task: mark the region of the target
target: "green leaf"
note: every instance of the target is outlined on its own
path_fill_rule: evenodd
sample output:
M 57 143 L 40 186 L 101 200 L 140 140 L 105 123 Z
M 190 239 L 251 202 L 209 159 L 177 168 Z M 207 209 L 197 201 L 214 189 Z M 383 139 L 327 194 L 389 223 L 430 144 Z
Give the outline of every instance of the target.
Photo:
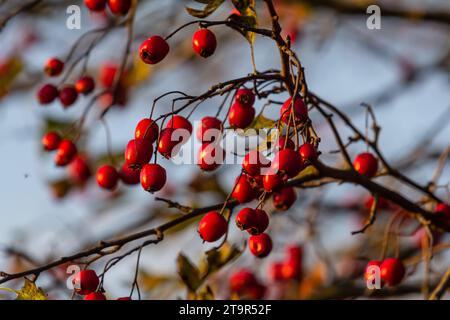
M 177 259 L 177 267 L 178 273 L 181 278 L 183 282 L 188 288 L 190 292 L 195 292 L 199 288 L 203 281 L 200 277 L 199 271 L 197 267 L 193 265 L 187 257 L 180 253 Z
M 239 11 L 240 15 L 233 15 L 232 18 L 235 21 L 247 27 L 255 28 L 258 26 L 256 9 L 255 4 L 255 0 L 232 0 L 234 7 Z M 246 38 L 250 44 L 253 44 L 255 39 L 255 32 L 246 32 L 242 30 L 241 32 Z
M 265 117 L 262 112 L 253 120 L 253 121 L 250 127 L 254 129 L 272 128 L 276 125 L 277 121 L 270 119 Z
M 199 10 L 188 7 L 186 7 L 187 12 L 192 16 L 199 18 L 203 18 L 207 17 L 211 14 L 217 10 L 217 8 L 226 0 L 212 0 L 208 1 L 196 1 L 202 3 L 207 3 L 203 10 Z

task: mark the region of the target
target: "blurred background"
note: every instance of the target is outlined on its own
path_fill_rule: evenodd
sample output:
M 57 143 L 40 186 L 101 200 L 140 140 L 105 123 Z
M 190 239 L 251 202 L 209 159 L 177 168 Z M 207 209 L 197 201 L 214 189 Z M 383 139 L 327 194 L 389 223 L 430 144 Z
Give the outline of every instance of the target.
M 80 185 L 68 170 L 55 167 L 52 156 L 43 152 L 40 141 L 42 134 L 51 128 L 64 129 L 81 116 L 90 98 L 83 97 L 67 111 L 56 103 L 43 107 L 36 101 L 36 90 L 46 81 L 41 68 L 49 57 L 65 57 L 76 40 L 89 30 L 105 26 L 111 17 L 108 13 L 91 14 L 79 1 L 46 1 L 10 20 L 0 32 L 0 203 L 0 271 L 17 272 L 81 250 L 100 241 L 155 226 L 180 215 L 177 210 L 168 208 L 139 186 L 121 186 L 113 193 L 101 191 L 92 179 Z M 449 144 L 450 1 L 445 0 L 366 1 L 362 0 L 310 1 L 279 1 L 275 1 L 285 35 L 289 35 L 305 70 L 310 90 L 345 111 L 360 128 L 364 130 L 366 115 L 361 103 L 371 104 L 381 128 L 380 145 L 387 158 L 408 176 L 424 184 L 431 179 L 441 153 Z M 277 212 L 268 202 L 265 207 L 271 214 L 270 233 L 274 240 L 274 251 L 267 259 L 256 259 L 245 249 L 241 256 L 229 263 L 207 279 L 217 299 L 230 297 L 227 280 L 232 272 L 243 267 L 250 269 L 268 286 L 267 298 L 317 298 L 363 296 L 362 278 L 358 277 L 367 260 L 378 257 L 380 241 L 390 214 L 388 208 L 366 234 L 352 236 L 350 232 L 360 228 L 368 212 L 365 203 L 370 195 L 361 188 L 348 185 L 332 184 L 319 188 L 297 190 L 298 201 L 288 212 Z M 212 27 L 218 39 L 218 48 L 212 57 L 204 60 L 193 54 L 190 39 L 197 26 L 187 27 L 170 40 L 171 52 L 165 62 L 152 67 L 142 64 L 136 55 L 140 42 L 154 34 L 167 35 L 179 26 L 193 19 L 185 10 L 186 6 L 201 8 L 201 4 L 188 1 L 146 1 L 140 0 L 135 23 L 135 35 L 120 106 L 114 106 L 105 119 L 110 132 L 110 146 L 120 165 L 124 148 L 139 120 L 148 116 L 154 99 L 165 92 L 178 90 L 197 96 L 216 83 L 252 73 L 251 51 L 247 40 L 238 33 L 224 27 Z M 196 231 L 197 219 L 167 233 L 161 243 L 143 249 L 140 265 L 140 286 L 143 297 L 153 299 L 185 297 L 185 290 L 177 275 L 176 258 L 181 251 L 197 266 L 212 245 L 203 244 Z M 240 170 L 240 165 L 225 165 L 212 174 L 203 173 L 194 165 L 176 165 L 167 160 L 160 160 L 168 171 L 168 185 L 156 195 L 190 206 L 201 207 L 223 202 Z M 87 120 L 80 147 L 88 160 L 92 172 L 108 158 L 107 130 L 97 119 L 110 96 L 96 102 Z M 125 29 L 117 29 L 106 35 L 90 54 L 87 66 L 88 73 L 97 79 L 120 64 L 126 40 Z M 304 247 L 304 280 L 295 284 L 276 284 L 268 277 L 271 263 L 283 258 L 285 245 L 298 244 Z M 109 270 L 104 279 L 108 296 L 115 298 L 128 295 L 134 276 L 137 255 L 132 255 Z M 277 49 L 272 41 L 257 36 L 254 45 L 256 66 L 259 71 L 280 67 Z M 320 149 L 324 163 L 338 163 L 335 141 L 327 125 L 319 115 L 312 112 L 311 116 L 321 138 Z M 416 223 L 410 221 L 401 226 L 400 249 L 405 258 L 413 258 L 421 254 Z M 56 274 L 39 277 L 39 284 L 51 298 L 69 298 L 72 292 L 62 284 L 67 277 L 64 266 Z M 420 298 L 423 267 L 412 262 L 404 292 L 394 293 L 409 298 Z M 368 30 L 364 8 L 375 3 L 382 7 L 381 30 Z M 192 122 L 215 113 L 222 100 L 214 98 L 203 102 L 191 116 Z M 81 7 L 81 30 L 70 30 L 66 27 L 67 7 L 75 3 Z M 434 256 L 430 278 L 435 282 L 448 265 L 447 253 Z M 240 249 L 245 248 L 246 236 L 231 223 L 229 242 Z M 381 177 L 380 182 L 405 194 L 411 199 L 418 200 L 421 194 Z M 229 0 L 207 19 L 224 20 L 233 12 L 233 6 Z M 263 1 L 256 0 L 259 25 L 270 26 Z M 18 5 L 22 1 L 0 1 L 0 20 Z M 158 101 L 155 114 L 167 113 L 172 106 L 169 98 Z M 270 105 L 263 113 L 268 118 L 277 119 L 279 105 Z M 355 292 L 341 295 L 342 283 L 354 285 Z M 439 182 L 443 186 L 449 183 L 449 170 L 447 165 Z M 365 150 L 365 145 L 359 144 L 349 148 L 352 155 Z M 3 285 L 16 288 L 22 285 L 21 279 Z M 450 200 L 448 188 L 440 188 L 443 199 Z M 108 257 L 92 265 L 101 271 Z M 88 37 L 77 53 L 82 53 L 92 40 Z M 284 101 L 288 96 L 282 93 L 273 100 Z M 350 133 L 338 122 L 344 136 Z M 256 102 L 257 112 L 264 102 Z

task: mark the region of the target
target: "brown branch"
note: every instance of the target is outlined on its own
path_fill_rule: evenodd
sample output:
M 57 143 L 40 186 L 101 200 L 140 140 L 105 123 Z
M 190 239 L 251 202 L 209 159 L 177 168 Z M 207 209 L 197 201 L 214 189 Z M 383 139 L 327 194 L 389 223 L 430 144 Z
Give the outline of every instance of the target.
M 429 300 L 440 300 L 450 286 L 450 269 L 449 267 L 439 283 L 431 294 L 429 298 Z

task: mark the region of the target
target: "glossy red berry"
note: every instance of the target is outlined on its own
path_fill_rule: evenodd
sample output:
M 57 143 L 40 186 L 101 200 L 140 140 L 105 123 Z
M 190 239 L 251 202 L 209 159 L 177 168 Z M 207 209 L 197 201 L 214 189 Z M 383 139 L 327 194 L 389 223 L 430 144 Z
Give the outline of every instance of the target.
M 256 278 L 253 273 L 246 269 L 241 269 L 232 274 L 229 279 L 229 283 L 230 291 L 235 292 L 241 292 L 246 289 L 250 287 L 252 287 L 259 284 L 257 279 Z
M 57 166 L 64 166 L 68 164 L 74 159 L 77 154 L 77 150 L 76 146 L 72 141 L 68 140 L 62 140 L 57 149 L 55 157 L 55 162 Z
M 274 207 L 278 210 L 286 211 L 287 210 L 294 204 L 297 199 L 297 197 L 295 191 L 293 187 L 287 187 L 280 190 L 280 191 L 273 194 L 273 203 Z
M 126 164 L 130 167 L 136 168 L 140 168 L 149 162 L 152 156 L 153 152 L 153 147 L 152 143 L 148 140 L 144 139 L 134 139 L 129 141 L 126 147 L 125 152 L 125 160 Z
M 134 169 L 129 167 L 128 164 L 124 163 L 119 173 L 120 178 L 122 182 L 128 185 L 135 185 L 140 183 L 140 169 L 136 168 Z
M 107 0 L 84 0 L 84 2 L 87 8 L 92 11 L 101 11 L 105 9 L 106 4 Z
M 80 271 L 73 277 L 72 282 L 75 292 L 76 292 L 81 295 L 86 295 L 96 291 L 99 284 L 99 279 L 95 271 L 94 270 L 86 269 L 87 270 L 82 270 Z
M 301 157 L 301 158 L 304 162 L 309 161 L 314 161 L 317 159 L 318 155 L 314 145 L 307 143 L 305 143 L 299 147 L 299 153 Z
M 212 171 L 216 169 L 224 163 L 226 152 L 222 149 L 220 145 L 216 145 L 212 143 L 208 144 L 204 143 L 199 149 L 197 163 L 201 170 L 206 171 Z
M 285 174 L 290 178 L 294 177 L 303 169 L 303 165 L 302 160 L 299 153 L 291 149 L 286 149 L 278 151 L 275 156 L 272 162 L 271 167 L 273 171 L 282 175 Z
M 269 277 L 271 280 L 276 282 L 284 280 L 283 271 L 283 262 L 273 262 L 269 267 Z
M 381 261 L 377 260 L 372 260 L 368 262 L 364 271 L 364 280 L 367 281 L 372 282 L 376 279 L 373 279 L 374 275 L 374 273 L 372 269 L 372 267 L 380 267 L 382 263 Z
M 272 192 L 280 190 L 284 186 L 285 182 L 283 178 L 279 175 L 273 172 L 269 172 L 269 173 L 263 176 L 263 184 L 264 190 L 268 192 Z
M 235 199 L 240 203 L 246 203 L 251 201 L 255 199 L 256 195 L 256 193 L 250 182 L 245 174 L 242 175 L 236 179 L 235 186 L 231 196 Z
M 111 88 L 114 84 L 115 78 L 118 71 L 119 67 L 116 63 L 109 62 L 104 64 L 100 67 L 99 77 L 98 75 L 98 80 L 101 85 L 106 88 Z
M 257 150 L 251 150 L 253 151 L 248 152 L 245 156 L 242 163 L 242 166 L 245 172 L 251 176 L 258 176 L 262 174 L 261 169 L 270 165 L 270 161 L 266 159 L 262 153 Z
M 436 205 L 435 210 L 434 210 L 436 214 L 439 214 L 449 219 L 450 219 L 450 207 L 448 204 L 444 203 L 440 203 Z
M 258 235 L 262 233 L 266 230 L 269 225 L 269 218 L 267 214 L 264 210 L 259 209 L 255 209 L 256 218 L 256 222 L 253 226 L 248 229 L 247 230 L 249 234 L 254 235 Z
M 96 174 L 96 180 L 98 185 L 102 188 L 108 190 L 113 190 L 117 185 L 119 179 L 119 175 L 117 171 L 113 166 L 109 165 L 104 165 L 100 167 L 99 167 Z
M 235 102 L 230 109 L 228 117 L 229 123 L 231 127 L 236 128 L 244 129 L 246 128 L 252 123 L 255 116 L 255 109 L 252 107 L 245 107 L 240 104 Z
M 47 133 L 42 137 L 41 143 L 46 151 L 52 151 L 57 149 L 61 141 L 61 137 L 60 136 L 57 132 L 52 131 Z
M 75 86 L 75 88 L 79 94 L 87 95 L 94 91 L 95 87 L 95 82 L 93 78 L 89 76 L 85 76 L 76 81 Z
M 157 140 L 159 132 L 159 128 L 157 123 L 152 120 L 148 118 L 143 118 L 145 119 L 140 120 L 137 125 L 135 131 L 135 138 L 138 139 L 147 139 L 151 141 L 151 143 L 155 142 Z
M 168 159 L 177 154 L 179 148 L 178 144 L 179 146 L 180 141 L 176 139 L 176 133 L 174 133 L 175 129 L 170 128 L 166 128 L 161 131 L 158 143 L 158 152 L 163 156 Z
M 268 256 L 272 249 L 272 242 L 271 238 L 268 234 L 264 233 L 263 233 L 259 235 L 254 235 L 250 236 L 248 244 L 251 253 L 257 257 L 262 258 Z
M 204 216 L 201 220 L 198 227 L 198 231 L 202 239 L 207 242 L 214 242 L 218 240 L 226 233 L 227 229 L 227 222 L 225 218 L 220 214 L 216 211 L 211 211 Z
M 283 122 L 290 126 L 294 126 L 294 119 L 297 125 L 300 123 L 305 121 L 308 117 L 308 111 L 307 107 L 301 98 L 298 98 L 295 100 L 293 108 L 294 118 L 291 116 L 292 110 L 292 98 L 288 98 L 282 106 L 280 110 L 280 116 Z M 289 121 L 290 118 L 290 123 Z
M 66 86 L 62 88 L 59 92 L 59 99 L 62 105 L 66 108 L 74 104 L 78 97 L 78 93 L 74 86 L 70 85 L 66 85 Z
M 255 210 L 251 208 L 244 208 L 240 210 L 236 216 L 236 224 L 238 228 L 242 230 L 246 230 L 254 227 L 257 223 L 257 216 Z
M 372 155 L 371 153 L 366 152 L 358 155 L 355 159 L 353 164 L 356 171 L 360 174 L 365 176 L 368 178 L 374 177 L 377 172 L 378 168 L 378 162 L 377 158 Z
M 246 88 L 242 88 L 242 89 L 237 90 L 235 97 L 235 101 L 239 103 L 241 106 L 246 107 L 250 107 L 254 105 L 255 99 L 255 95 L 252 91 L 252 90 Z
M 202 143 L 216 141 L 220 136 L 223 129 L 223 126 L 221 121 L 217 118 L 213 117 L 208 117 L 208 116 L 201 119 L 201 122 L 198 128 L 197 127 L 196 135 L 199 141 L 204 142 Z
M 303 273 L 302 263 L 303 251 L 303 247 L 296 245 L 286 247 L 286 253 L 287 255 L 286 260 L 283 265 L 283 271 L 282 269 L 284 279 L 289 280 L 294 280 L 298 281 L 301 280 Z
M 204 28 L 199 30 L 194 33 L 192 40 L 192 45 L 195 52 L 201 57 L 206 58 L 210 56 L 215 52 L 217 45 L 216 37 L 213 32 L 208 29 Z
M 285 136 L 280 136 L 277 144 L 278 150 L 289 149 L 295 149 L 295 144 L 293 140 Z
M 166 171 L 163 167 L 158 164 L 147 164 L 142 167 L 140 175 L 140 181 L 143 189 L 149 192 L 156 192 L 162 189 L 165 185 L 167 180 Z
M 179 129 L 183 129 L 188 131 L 190 135 L 191 133 L 192 135 L 192 125 L 190 122 L 190 121 L 183 117 L 181 116 L 175 115 L 171 117 L 168 122 L 166 128 Z
M 64 68 L 64 62 L 57 58 L 50 58 L 46 63 L 44 69 L 45 73 L 49 76 L 57 76 L 61 74 Z
M 384 260 L 381 264 L 380 268 L 380 272 L 381 280 L 385 283 L 390 286 L 395 286 L 399 284 L 403 279 L 405 275 L 405 267 L 402 261 L 396 258 L 389 258 Z
M 97 292 L 92 292 L 85 296 L 83 300 L 107 300 L 105 295 L 103 293 Z
M 108 0 L 108 5 L 112 13 L 116 15 L 126 15 L 128 12 L 131 6 L 131 0 Z
M 57 98 L 59 93 L 58 90 L 54 85 L 50 84 L 45 84 L 45 85 L 41 87 L 38 91 L 37 95 L 39 103 L 42 104 L 49 104 L 51 103 Z
M 68 167 L 69 174 L 72 180 L 76 182 L 81 184 L 86 182 L 90 177 L 91 175 L 91 171 L 88 163 L 85 157 L 77 155 L 70 163 Z
M 165 58 L 169 51 L 169 46 L 167 42 L 161 37 L 156 35 L 149 38 L 142 43 L 139 50 L 140 56 L 143 62 L 147 64 L 155 64 L 161 61 Z

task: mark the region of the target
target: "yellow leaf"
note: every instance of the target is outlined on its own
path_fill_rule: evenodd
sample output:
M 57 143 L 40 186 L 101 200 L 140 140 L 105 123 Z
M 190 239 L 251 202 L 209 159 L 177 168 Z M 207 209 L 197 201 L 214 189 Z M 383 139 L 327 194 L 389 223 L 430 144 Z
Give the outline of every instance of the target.
M 257 129 L 269 128 L 273 128 L 276 125 L 277 121 L 270 119 L 265 117 L 262 112 L 253 120 L 253 121 L 251 125 L 250 124 L 250 128 Z
M 131 69 L 126 73 L 125 80 L 125 86 L 128 87 L 136 86 L 145 81 L 148 80 L 151 75 L 151 70 L 153 70 L 147 66 L 139 57 L 140 56 L 135 56 L 133 60 L 134 60 L 134 62 Z
M 10 289 L 7 291 L 14 291 L 17 295 L 16 300 L 47 300 L 47 297 L 45 293 L 41 288 L 37 287 L 35 283 L 25 278 L 25 282 L 23 286 L 20 290 L 14 290 Z

